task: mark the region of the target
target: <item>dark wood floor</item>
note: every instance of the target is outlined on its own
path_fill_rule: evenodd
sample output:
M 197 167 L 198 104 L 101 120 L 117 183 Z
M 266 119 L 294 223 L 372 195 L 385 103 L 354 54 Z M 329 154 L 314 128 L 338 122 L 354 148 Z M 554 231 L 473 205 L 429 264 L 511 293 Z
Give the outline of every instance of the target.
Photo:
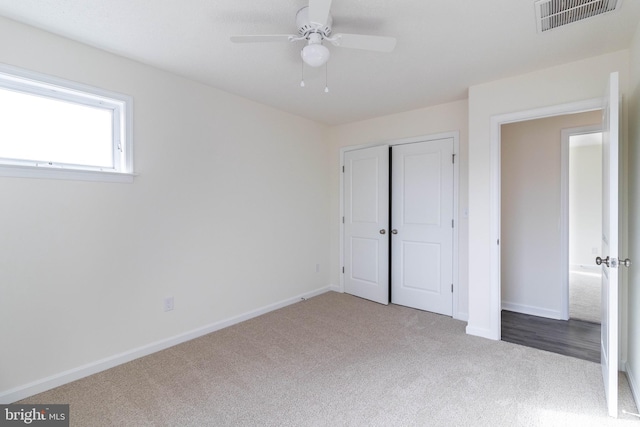
M 600 324 L 571 319 L 567 321 L 550 319 L 502 310 L 502 340 L 590 361 L 600 363 Z

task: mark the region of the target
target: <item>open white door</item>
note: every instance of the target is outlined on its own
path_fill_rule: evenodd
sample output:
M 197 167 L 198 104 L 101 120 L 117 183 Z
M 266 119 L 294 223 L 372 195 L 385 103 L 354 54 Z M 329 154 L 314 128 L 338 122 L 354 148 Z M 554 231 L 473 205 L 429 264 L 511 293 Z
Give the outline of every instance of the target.
M 453 311 L 453 169 L 453 138 L 444 139 L 394 146 L 392 150 L 392 286 L 391 298 L 393 303 L 446 315 L 451 316 Z
M 618 73 L 611 73 L 607 93 L 604 100 L 603 117 L 603 175 L 602 200 L 603 204 L 602 255 L 595 260 L 602 268 L 602 308 L 601 331 L 601 364 L 609 415 L 617 418 L 618 406 L 618 278 L 619 255 L 618 249 L 618 166 L 619 90 Z
M 344 259 L 344 289 L 347 293 L 383 304 L 389 304 L 389 244 L 388 240 L 389 206 L 389 148 L 387 145 L 346 152 L 344 156 L 344 187 L 345 191 L 344 220 L 344 242 L 345 246 Z

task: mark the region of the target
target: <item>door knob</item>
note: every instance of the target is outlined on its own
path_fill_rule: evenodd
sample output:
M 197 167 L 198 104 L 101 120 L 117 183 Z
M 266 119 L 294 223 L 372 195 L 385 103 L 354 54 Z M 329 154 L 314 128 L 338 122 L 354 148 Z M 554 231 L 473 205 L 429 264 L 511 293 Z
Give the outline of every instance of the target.
M 393 234 L 398 234 L 398 233 L 397 229 L 394 229 L 390 232 Z
M 381 229 L 379 232 L 379 233 L 384 235 L 386 232 L 386 230 L 385 229 Z
M 628 258 L 624 260 L 619 260 L 619 264 L 628 268 L 629 267 L 631 266 L 631 262 Z
M 600 265 L 604 263 L 608 268 L 609 266 L 609 256 L 608 256 L 604 259 L 600 258 L 602 257 L 597 257 L 595 261 L 597 265 Z

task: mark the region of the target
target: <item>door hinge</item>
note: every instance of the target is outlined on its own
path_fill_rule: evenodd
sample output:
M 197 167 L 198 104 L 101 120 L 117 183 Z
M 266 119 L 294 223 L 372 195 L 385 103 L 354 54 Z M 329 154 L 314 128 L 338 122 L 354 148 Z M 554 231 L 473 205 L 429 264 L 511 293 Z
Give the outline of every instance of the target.
M 343 174 L 345 171 L 345 167 L 343 164 L 342 169 Z
M 452 154 L 452 163 L 455 164 L 455 160 L 456 154 Z
M 497 245 L 500 245 L 500 239 L 497 239 Z
M 345 222 L 345 218 L 343 215 L 342 220 L 343 225 Z
M 453 284 L 451 284 L 451 293 L 453 293 Z
M 452 218 L 451 225 L 453 229 L 454 227 L 454 221 Z
M 345 270 L 344 265 L 342 268 L 342 272 L 344 275 Z

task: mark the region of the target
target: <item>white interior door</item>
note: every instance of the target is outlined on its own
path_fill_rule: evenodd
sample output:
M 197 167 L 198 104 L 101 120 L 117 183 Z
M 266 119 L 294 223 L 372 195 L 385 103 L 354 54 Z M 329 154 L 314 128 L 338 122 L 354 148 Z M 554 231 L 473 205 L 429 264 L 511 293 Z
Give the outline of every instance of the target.
M 618 163 L 619 93 L 618 73 L 612 73 L 609 80 L 608 93 L 605 99 L 603 113 L 603 185 L 602 196 L 603 204 L 602 251 L 601 260 L 596 261 L 602 265 L 602 308 L 601 331 L 601 364 L 609 415 L 617 418 L 618 396 L 618 257 Z
M 344 156 L 344 178 L 345 198 L 344 239 L 345 245 L 344 288 L 345 292 L 383 304 L 389 304 L 389 244 L 388 240 L 389 208 L 389 148 L 387 145 L 346 152 Z
M 391 297 L 393 303 L 451 316 L 453 311 L 453 172 L 453 138 L 394 146 L 392 150 L 392 244 L 392 276 Z

